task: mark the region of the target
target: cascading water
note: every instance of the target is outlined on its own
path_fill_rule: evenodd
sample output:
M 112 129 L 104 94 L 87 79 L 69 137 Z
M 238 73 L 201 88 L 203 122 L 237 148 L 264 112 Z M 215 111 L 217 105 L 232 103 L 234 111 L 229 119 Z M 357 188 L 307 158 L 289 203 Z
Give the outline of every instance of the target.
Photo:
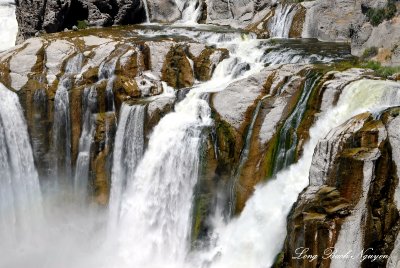
M 286 234 L 286 218 L 298 195 L 308 185 L 308 176 L 312 160 L 314 149 L 320 139 L 327 135 L 331 129 L 341 124 L 353 116 L 368 110 L 372 111 L 400 104 L 400 84 L 393 82 L 370 80 L 360 80 L 351 84 L 345 88 L 336 107 L 330 110 L 318 120 L 310 130 L 310 139 L 304 148 L 304 154 L 298 162 L 287 169 L 277 174 L 275 179 L 262 186 L 258 186 L 252 198 L 247 201 L 245 209 L 239 217 L 227 225 L 222 225 L 217 231 L 219 239 L 215 247 L 211 252 L 205 253 L 212 268 L 239 267 L 270 267 L 273 263 L 276 256 L 282 248 Z M 351 238 L 346 241 L 357 241 L 357 238 Z
M 265 49 L 271 47 L 266 41 L 256 40 L 253 35 L 240 32 L 230 32 L 194 31 L 166 26 L 165 30 L 143 29 L 138 30 L 153 38 L 158 34 L 176 36 L 188 35 L 201 43 L 227 48 L 231 56 L 217 66 L 211 81 L 204 83 L 197 82 L 184 99 L 176 105 L 174 111 L 164 116 L 153 130 L 145 152 L 144 124 L 146 109 L 145 105 L 130 105 L 130 101 L 121 105 L 119 112 L 119 122 L 114 146 L 111 193 L 108 214 L 107 243 L 111 240 L 113 250 L 103 252 L 111 247 L 98 248 L 102 241 L 102 222 L 91 225 L 79 217 L 80 223 L 70 225 L 68 221 L 71 214 L 59 213 L 52 235 L 61 231 L 63 240 L 59 249 L 53 247 L 52 242 L 45 246 L 44 254 L 49 251 L 54 260 L 48 261 L 48 267 L 172 267 L 196 267 L 207 262 L 207 267 L 259 267 L 271 265 L 275 256 L 281 248 L 285 234 L 285 219 L 299 192 L 306 186 L 313 150 L 317 142 L 332 128 L 357 112 L 384 104 L 398 104 L 397 95 L 389 97 L 390 101 L 384 102 L 378 93 L 389 91 L 377 81 L 365 81 L 348 87 L 342 95 L 337 107 L 321 117 L 311 131 L 311 139 L 300 161 L 285 171 L 277 173 L 277 179 L 257 188 L 255 195 L 248 202 L 241 216 L 227 225 L 216 226 L 215 235 L 219 237 L 214 248 L 206 252 L 193 252 L 194 259 L 189 259 L 193 193 L 198 178 L 201 148 L 206 138 L 206 129 L 212 126 L 211 110 L 206 100 L 201 97 L 206 93 L 222 90 L 232 82 L 259 72 L 266 64 L 311 62 L 309 55 L 291 57 L 281 56 L 271 60 L 272 54 L 264 55 Z M 55 102 L 55 118 L 53 128 L 53 140 L 64 160 L 57 163 L 70 165 L 70 138 L 62 136 L 70 133 L 69 116 L 69 92 L 74 74 L 78 73 L 82 64 L 82 55 L 70 59 L 57 91 Z M 83 125 L 79 147 L 78 162 L 83 164 L 77 166 L 75 181 L 77 190 L 85 188 L 94 123 L 93 116 L 94 110 L 90 108 L 91 99 L 95 102 L 96 97 L 89 88 L 85 90 Z M 110 61 L 100 65 L 99 80 L 107 79 L 107 103 L 112 100 L 113 68 L 115 62 Z M 304 90 L 298 105 L 287 123 L 289 129 L 300 122 L 310 91 Z M 194 10 L 196 1 L 190 1 L 183 10 Z M 112 103 L 107 111 L 113 113 L 115 109 Z M 54 235 L 50 241 L 57 241 L 60 236 Z M 35 260 L 41 265 L 47 260 Z M 85 214 L 85 218 L 92 218 L 92 214 Z M 289 131 L 283 131 L 286 140 Z M 73 236 L 67 238 L 62 231 Z M 88 256 L 99 261 L 87 260 Z M 59 224 L 66 219 L 68 224 Z M 66 255 L 60 254 L 63 250 L 67 251 Z M 84 240 L 91 240 L 95 246 Z
M 89 178 L 90 152 L 92 143 L 95 126 L 92 113 L 93 114 L 96 109 L 97 105 L 97 92 L 94 86 L 84 89 L 83 96 L 83 112 L 84 110 L 82 133 L 79 142 L 79 153 L 77 158 L 76 167 L 74 178 L 74 189 L 75 193 L 78 197 L 85 198 L 87 195 L 88 182 Z
M 154 267 L 166 267 L 165 263 L 183 263 L 188 248 L 191 219 L 190 218 L 193 195 L 193 189 L 197 181 L 199 162 L 199 152 L 202 142 L 201 134 L 204 127 L 211 125 L 211 112 L 206 101 L 199 99 L 197 95 L 190 92 L 188 97 L 177 105 L 175 112 L 164 117 L 156 127 L 150 139 L 148 148 L 134 175 L 122 204 L 120 229 L 124 230 L 120 239 L 121 253 L 129 265 L 150 265 Z
M 276 151 L 276 156 L 274 161 L 273 174 L 275 176 L 278 172 L 287 167 L 295 161 L 295 157 L 296 149 L 298 144 L 297 129 L 300 124 L 307 106 L 307 103 L 314 87 L 318 80 L 319 76 L 315 74 L 311 74 L 305 82 L 302 93 L 298 102 L 293 112 L 285 122 L 280 132 L 278 140 L 278 145 Z
M 179 22 L 185 24 L 197 24 L 197 22 L 201 14 L 201 11 L 202 5 L 199 0 L 189 0 L 191 1 L 183 0 L 175 0 L 176 3 L 181 13 L 181 18 Z
M 120 216 L 120 211 L 121 203 L 124 191 L 126 188 L 132 181 L 138 164 L 143 155 L 144 149 L 144 135 L 145 105 L 129 105 L 125 103 L 121 106 L 120 117 L 114 145 L 113 163 L 111 192 L 109 204 L 109 230 L 110 234 L 114 233 Z
M 70 59 L 67 64 L 65 69 L 65 73 L 61 79 L 55 95 L 54 104 L 54 120 L 52 132 L 53 138 L 52 142 L 54 159 L 52 174 L 56 179 L 56 184 L 65 184 L 67 179 L 68 180 L 72 178 L 71 139 L 71 130 L 69 92 L 74 82 L 73 75 L 78 73 L 82 66 L 83 56 L 82 54 L 78 54 Z
M 135 174 L 127 178 L 129 182 L 121 203 L 121 209 L 118 230 L 120 230 L 119 247 L 119 254 L 123 261 L 122 265 L 135 266 L 166 267 L 186 267 L 190 265 L 184 262 L 190 247 L 191 216 L 194 186 L 196 185 L 199 171 L 200 157 L 199 152 L 205 138 L 203 134 L 204 129 L 212 125 L 211 110 L 206 100 L 201 97 L 206 92 L 210 92 L 222 90 L 232 81 L 237 78 L 234 74 L 235 66 L 247 62 L 252 68 L 246 75 L 259 71 L 264 66 L 260 60 L 262 56 L 262 51 L 255 52 L 251 49 L 256 43 L 249 42 L 241 45 L 232 45 L 232 58 L 226 60 L 218 65 L 211 81 L 199 85 L 191 90 L 184 100 L 177 104 L 174 112 L 167 115 L 161 119 L 150 138 L 148 148 L 136 169 Z M 116 197 L 121 193 L 121 182 L 114 175 L 112 192 L 117 192 Z M 116 146 L 120 143 L 120 139 L 124 126 L 119 127 L 120 132 L 116 141 Z M 113 172 L 118 170 L 119 163 L 114 162 Z M 111 211 L 119 208 L 114 206 Z M 121 120 L 126 117 L 122 114 Z M 117 158 L 119 154 L 116 148 Z
M 297 10 L 296 5 L 288 4 L 280 4 L 276 10 L 275 9 L 275 14 L 271 22 L 269 27 L 270 35 L 271 37 L 288 38 L 293 19 L 294 16 Z
M 7 250 L 17 250 L 24 244 L 20 241 L 26 241 L 33 237 L 37 230 L 42 216 L 42 200 L 40 187 L 37 172 L 35 168 L 32 150 L 30 144 L 28 132 L 21 106 L 17 95 L 9 90 L 2 84 L 0 84 L 0 188 L 0 248 L 5 255 Z

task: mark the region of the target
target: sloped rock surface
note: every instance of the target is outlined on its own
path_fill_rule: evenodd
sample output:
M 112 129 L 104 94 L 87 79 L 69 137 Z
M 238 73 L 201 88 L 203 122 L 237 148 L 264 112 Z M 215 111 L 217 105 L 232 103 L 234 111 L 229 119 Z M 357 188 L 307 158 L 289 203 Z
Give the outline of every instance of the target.
M 396 185 L 398 185 L 398 176 L 396 172 L 396 160 L 392 150 L 396 144 L 391 143 L 392 124 L 398 121 L 398 108 L 392 108 L 382 113 L 380 119 L 376 119 L 369 113 L 360 114 L 330 132 L 326 139 L 322 140 L 315 149 L 312 168 L 310 172 L 310 184 L 299 197 L 288 218 L 288 233 L 282 257 L 281 267 L 328 267 L 335 258 L 329 258 L 326 250 L 335 247 L 341 232 L 346 232 L 354 214 L 358 213 L 362 206 L 361 202 L 366 202 L 365 218 L 359 227 L 361 236 L 361 245 L 363 249 L 371 249 L 368 254 L 389 256 L 393 250 L 400 223 L 399 214 L 395 200 Z M 360 262 L 362 267 L 386 267 L 387 257 L 374 261 L 366 259 Z M 355 256 L 361 260 L 361 253 L 354 252 Z M 315 165 L 317 161 L 323 163 L 325 158 L 325 165 Z M 306 254 L 315 258 L 302 258 Z M 355 240 L 347 243 L 357 243 Z M 306 248 L 306 253 L 300 253 Z

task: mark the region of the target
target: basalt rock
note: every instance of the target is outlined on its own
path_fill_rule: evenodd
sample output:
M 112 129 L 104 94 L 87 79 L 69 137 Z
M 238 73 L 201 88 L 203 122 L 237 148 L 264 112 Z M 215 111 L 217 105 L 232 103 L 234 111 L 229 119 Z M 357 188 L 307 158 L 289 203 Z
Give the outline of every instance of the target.
M 70 154 L 72 171 L 76 168 L 80 147 L 80 140 L 83 134 L 86 109 L 89 105 L 94 107 L 89 111 L 95 123 L 94 137 L 91 146 L 89 172 L 90 176 L 88 188 L 93 195 L 95 201 L 103 205 L 107 203 L 110 185 L 112 149 L 116 122 L 122 102 L 148 103 L 145 132 L 147 139 L 153 128 L 164 115 L 172 110 L 175 102 L 174 96 L 164 96 L 165 86 L 161 79 L 163 67 L 169 75 L 162 78 L 175 87 L 187 87 L 194 83 L 194 74 L 192 61 L 200 57 L 207 48 L 193 41 L 177 42 L 160 38 L 155 41 L 143 41 L 133 36 L 127 38 L 124 31 L 135 32 L 134 26 L 112 30 L 104 29 L 93 29 L 76 32 L 59 33 L 30 39 L 11 50 L 0 53 L 0 81 L 13 91 L 18 92 L 26 116 L 28 128 L 31 138 L 37 168 L 41 179 L 52 179 L 48 171 L 54 169 L 54 159 L 65 159 L 67 153 Z M 60 123 L 67 129 L 62 138 L 71 137 L 64 143 L 70 144 L 70 149 L 63 148 L 62 152 L 54 152 L 54 127 L 56 108 L 57 93 L 66 88 L 67 95 L 66 112 L 68 116 Z M 85 97 L 90 91 L 90 99 Z M 212 49 L 213 53 L 220 50 Z M 55 158 L 54 153 L 60 154 Z
M 16 0 L 16 13 L 19 26 L 19 33 L 18 40 L 21 41 L 33 36 L 40 31 L 44 31 L 51 33 L 61 31 L 66 28 L 70 29 L 74 26 L 78 25 L 78 21 L 89 26 L 108 26 L 114 24 L 126 24 L 139 23 L 146 20 L 144 6 L 141 0 L 120 0 L 106 1 L 96 0 L 92 1 L 86 0 L 75 0 L 57 1 L 53 0 L 45 1 L 38 1 Z
M 398 182 L 395 148 L 397 144 L 391 137 L 395 136 L 393 126 L 398 124 L 399 108 L 390 108 L 382 113 L 378 120 L 369 113 L 360 114 L 330 132 L 326 139 L 320 141 L 314 152 L 313 164 L 310 173 L 310 185 L 301 193 L 288 218 L 288 234 L 281 259 L 280 267 L 328 267 L 334 258 L 329 258 L 341 233 L 348 231 L 344 223 L 353 220 L 355 214 L 364 213 L 360 227 L 360 241 L 362 249 L 370 249 L 365 255 L 374 255 L 389 256 L 393 250 L 399 229 L 400 220 L 395 199 L 396 189 Z M 381 258 L 377 260 L 366 259 L 362 260 L 361 252 L 355 252 L 356 258 L 360 258 L 361 267 L 385 267 L 389 258 Z M 324 165 L 315 165 L 316 161 L 322 163 L 321 157 L 326 160 Z M 316 256 L 311 258 L 306 256 Z
M 166 56 L 166 60 L 164 63 L 162 70 L 162 80 L 166 82 L 170 86 L 178 89 L 192 86 L 194 82 L 194 74 L 191 63 L 187 55 L 187 48 L 183 46 L 175 46 L 177 47 L 172 47 Z

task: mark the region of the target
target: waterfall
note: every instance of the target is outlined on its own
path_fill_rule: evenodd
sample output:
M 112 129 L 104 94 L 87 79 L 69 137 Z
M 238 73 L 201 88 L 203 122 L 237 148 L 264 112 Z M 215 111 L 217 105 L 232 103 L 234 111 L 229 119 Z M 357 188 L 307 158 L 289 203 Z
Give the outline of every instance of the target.
M 121 106 L 120 117 L 114 145 L 111 191 L 109 205 L 109 229 L 110 234 L 114 234 L 120 215 L 120 210 L 123 194 L 126 187 L 131 183 L 138 164 L 143 155 L 144 149 L 144 123 L 146 110 L 144 105 L 129 105 L 125 103 Z
M 314 87 L 319 80 L 320 76 L 315 74 L 313 75 L 307 75 L 309 76 L 306 81 L 301 95 L 299 100 L 294 110 L 285 122 L 279 134 L 278 143 L 275 160 L 274 159 L 273 175 L 275 175 L 281 170 L 287 167 L 295 161 L 296 150 L 298 144 L 297 129 L 299 126 L 306 110 L 308 101 Z
M 8 49 L 14 46 L 16 41 L 16 37 L 18 32 L 18 26 L 15 13 L 15 4 L 13 0 L 1 0 L 0 3 L 0 52 L 4 50 Z
M 211 124 L 211 111 L 206 101 L 199 98 L 198 94 L 190 92 L 186 98 L 176 106 L 176 111 L 165 116 L 155 128 L 150 138 L 148 148 L 131 181 L 122 204 L 120 230 L 124 230 L 120 237 L 121 249 L 121 255 L 126 257 L 127 263 L 138 266 L 165 267 L 165 263 L 182 263 L 187 253 L 191 226 L 191 212 L 194 187 L 197 181 L 199 169 L 199 151 L 203 140 L 202 135 L 203 129 Z
M 269 26 L 270 35 L 271 37 L 288 38 L 293 19 L 294 16 L 297 10 L 296 5 L 286 4 L 280 4 L 276 10 L 275 9 L 275 14 Z
M 54 116 L 52 132 L 52 141 L 54 160 L 53 175 L 56 179 L 56 184 L 63 184 L 72 177 L 71 140 L 71 126 L 70 113 L 69 90 L 71 89 L 74 82 L 73 75 L 78 73 L 81 68 L 83 60 L 83 54 L 78 54 L 70 59 L 67 64 L 65 69 L 65 73 L 60 80 L 55 96 L 54 103 Z
M 95 87 L 91 86 L 90 88 L 85 88 L 83 94 L 83 124 L 81 136 L 79 142 L 79 151 L 76 163 L 76 167 L 74 179 L 74 190 L 77 197 L 84 198 L 87 196 L 87 190 L 89 178 L 90 154 L 91 144 L 92 146 L 93 137 L 95 129 L 95 123 L 92 115 L 95 111 L 97 107 L 97 92 Z
M 355 115 L 368 110 L 372 111 L 400 104 L 400 85 L 394 82 L 370 80 L 364 79 L 350 84 L 344 90 L 339 99 L 337 106 L 323 114 L 310 130 L 310 139 L 304 148 L 304 156 L 295 164 L 277 174 L 275 179 L 264 185 L 258 186 L 252 198 L 247 201 L 245 208 L 240 216 L 227 225 L 217 226 L 216 233 L 220 238 L 212 252 L 205 253 L 209 261 L 214 263 L 210 266 L 214 268 L 237 267 L 270 267 L 273 263 L 276 256 L 282 248 L 286 234 L 286 218 L 299 193 L 308 185 L 308 177 L 314 149 L 320 139 L 326 136 L 331 129 L 343 123 L 350 118 Z M 354 238 L 347 241 L 354 241 Z
M 254 52 L 252 48 L 258 44 L 252 42 L 242 45 L 232 45 L 232 58 L 225 60 L 217 66 L 213 77 L 210 81 L 192 88 L 185 98 L 175 106 L 175 111 L 164 116 L 154 129 L 150 137 L 147 150 L 132 175 L 117 176 L 128 172 L 122 169 L 122 161 L 117 159 L 123 156 L 122 146 L 139 146 L 132 139 L 133 134 L 123 137 L 129 124 L 128 114 L 139 112 L 134 108 L 124 105 L 121 112 L 115 145 L 110 210 L 110 219 L 111 229 L 118 222 L 117 228 L 120 232 L 118 241 L 119 255 L 123 261 L 122 266 L 173 267 L 185 267 L 185 259 L 190 248 L 190 238 L 192 219 L 192 206 L 194 195 L 194 188 L 197 182 L 200 162 L 200 150 L 205 139 L 204 130 L 212 125 L 211 110 L 206 100 L 202 98 L 205 92 L 210 92 L 222 90 L 231 82 L 240 78 L 233 77 L 234 70 L 237 65 L 246 62 L 250 63 L 251 69 L 246 75 L 254 73 L 263 68 L 263 63 L 258 61 L 262 55 L 261 51 Z M 136 165 L 135 159 L 124 158 L 132 165 Z M 127 180 L 125 192 L 121 191 Z M 124 140 L 129 143 L 123 144 Z M 111 235 L 115 236 L 112 230 Z M 119 201 L 121 205 L 119 210 Z
M 21 242 L 25 239 L 29 239 L 37 230 L 42 213 L 41 201 L 42 201 L 38 175 L 34 165 L 33 153 L 30 144 L 28 132 L 24 117 L 23 111 L 16 94 L 10 91 L 2 84 L 0 84 L 0 188 L 0 248 L 5 255 L 4 250 L 15 250 L 21 246 Z
M 200 0 L 188 0 L 190 1 L 184 0 L 175 0 L 177 6 L 181 13 L 181 18 L 179 22 L 179 23 L 186 24 L 197 24 L 198 21 L 201 15 L 202 4 L 201 4 Z

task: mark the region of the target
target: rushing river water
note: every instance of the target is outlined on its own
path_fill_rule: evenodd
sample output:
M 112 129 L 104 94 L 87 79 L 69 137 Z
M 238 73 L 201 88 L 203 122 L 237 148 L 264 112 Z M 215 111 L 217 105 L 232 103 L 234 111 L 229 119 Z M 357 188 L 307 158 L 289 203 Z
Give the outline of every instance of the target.
M 83 109 L 83 130 L 79 140 L 79 163 L 74 169 L 71 163 L 70 146 L 70 101 L 67 92 L 73 76 L 82 70 L 82 54 L 69 59 L 54 98 L 55 119 L 52 126 L 54 153 L 51 175 L 57 183 L 48 190 L 47 182 L 40 185 L 34 162 L 26 125 L 17 96 L 0 85 L 0 157 L 1 161 L 0 198 L 0 233 L 10 237 L 0 240 L 0 249 L 5 255 L 0 260 L 1 267 L 46 267 L 50 268 L 125 267 L 175 268 L 208 267 L 213 268 L 246 267 L 253 268 L 270 267 L 282 247 L 286 234 L 286 218 L 299 193 L 306 187 L 314 149 L 318 141 L 326 136 L 330 130 L 361 112 L 400 104 L 399 85 L 382 81 L 362 80 L 351 84 L 344 89 L 337 104 L 320 115 L 310 131 L 310 139 L 304 148 L 304 155 L 294 164 L 293 153 L 298 137 L 287 147 L 291 129 L 297 128 L 305 111 L 307 101 L 320 76 L 313 74 L 308 75 L 298 104 L 280 132 L 279 160 L 284 162 L 275 168 L 273 177 L 268 183 L 259 185 L 243 211 L 237 218 L 225 222 L 223 213 L 214 215 L 212 240 L 207 247 L 193 247 L 191 240 L 192 216 L 195 187 L 198 181 L 201 162 L 201 150 L 206 142 L 206 133 L 214 124 L 209 101 L 209 94 L 223 90 L 232 83 L 258 73 L 267 65 L 310 63 L 326 63 L 350 57 L 345 45 L 320 43 L 314 40 L 283 40 L 279 42 L 258 39 L 253 34 L 225 28 L 200 26 L 183 27 L 182 23 L 192 23 L 192 16 L 198 16 L 199 10 L 195 2 L 177 1 L 184 14 L 179 26 L 155 25 L 139 27 L 131 34 L 143 39 L 165 36 L 175 39 L 188 38 L 229 51 L 230 57 L 218 64 L 210 81 L 195 84 L 173 110 L 162 118 L 146 141 L 144 130 L 146 106 L 139 104 L 124 103 L 120 109 L 114 145 L 110 202 L 107 211 L 76 196 L 86 196 L 90 146 L 93 139 L 93 121 L 90 111 L 96 109 L 97 97 L 91 87 L 84 88 Z M 291 7 L 282 7 L 274 20 L 283 23 L 284 27 L 272 27 L 277 37 L 286 37 L 288 31 L 283 22 L 291 20 Z M 100 80 L 114 76 L 116 60 L 102 64 L 99 73 Z M 0 43 L 0 50 L 14 43 L 10 32 L 0 30 L 8 35 L 6 44 Z M 175 98 L 174 91 L 167 91 L 162 97 Z M 8 4 L 6 8 L 12 17 L 13 7 Z M 109 112 L 114 114 L 114 105 L 110 104 Z M 67 189 L 68 179 L 73 190 Z M 348 235 L 358 235 L 349 230 Z M 112 89 L 106 92 L 112 95 Z

